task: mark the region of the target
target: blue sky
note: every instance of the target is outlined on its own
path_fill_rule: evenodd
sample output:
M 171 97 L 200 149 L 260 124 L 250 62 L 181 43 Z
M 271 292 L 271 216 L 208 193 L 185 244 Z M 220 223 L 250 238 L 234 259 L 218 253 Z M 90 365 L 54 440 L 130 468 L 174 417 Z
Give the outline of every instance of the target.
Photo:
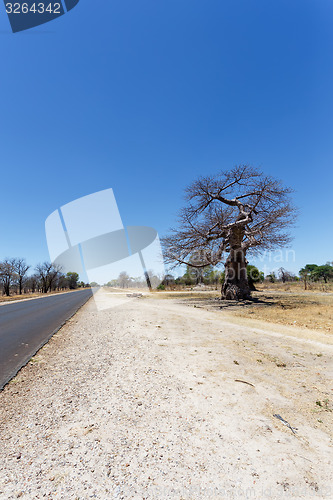
M 263 0 L 82 0 L 71 12 L 52 22 L 25 32 L 12 34 L 3 4 L 0 11 L 1 90 L 0 127 L 1 204 L 0 217 L 1 236 L 0 259 L 9 256 L 23 256 L 33 265 L 48 258 L 44 227 L 45 218 L 60 206 L 81 196 L 112 187 L 125 225 L 151 225 L 163 236 L 175 222 L 176 215 L 183 202 L 183 189 L 199 175 L 213 174 L 239 164 L 248 163 L 280 179 L 295 189 L 294 200 L 301 212 L 294 234 L 295 262 L 284 263 L 286 268 L 295 271 L 307 263 L 324 263 L 333 258 L 332 204 L 333 126 L 333 4 L 331 0 L 281 0 L 274 2 Z

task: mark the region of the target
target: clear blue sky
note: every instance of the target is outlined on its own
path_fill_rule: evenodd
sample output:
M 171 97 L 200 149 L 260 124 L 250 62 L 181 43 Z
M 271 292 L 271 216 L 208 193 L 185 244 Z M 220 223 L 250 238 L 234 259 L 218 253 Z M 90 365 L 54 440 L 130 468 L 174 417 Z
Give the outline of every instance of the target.
M 125 225 L 152 225 L 162 236 L 174 223 L 177 212 L 183 204 L 183 190 L 196 176 L 214 173 L 242 163 L 249 163 L 280 179 L 296 190 L 294 198 L 301 211 L 297 228 L 293 231 L 296 262 L 285 263 L 286 268 L 296 271 L 306 263 L 320 264 L 333 259 L 332 203 L 333 159 L 333 0 L 250 0 L 82 0 L 71 12 L 47 25 L 13 35 L 2 3 L 0 12 L 1 90 L 0 126 L 1 196 L 0 224 L 1 230 L 0 259 L 9 256 L 23 256 L 33 265 L 48 258 L 43 222 L 53 210 L 74 199 L 105 188 L 113 188 Z

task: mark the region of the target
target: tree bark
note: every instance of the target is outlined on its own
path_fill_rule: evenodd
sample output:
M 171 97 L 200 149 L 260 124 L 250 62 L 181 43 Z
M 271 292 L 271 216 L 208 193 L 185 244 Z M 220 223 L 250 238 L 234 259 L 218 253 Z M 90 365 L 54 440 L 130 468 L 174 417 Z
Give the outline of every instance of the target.
M 245 253 L 241 247 L 236 247 L 231 249 L 229 256 L 225 264 L 225 280 L 222 286 L 221 297 L 224 300 L 242 300 L 251 298 L 251 292 L 247 276 L 247 263 Z

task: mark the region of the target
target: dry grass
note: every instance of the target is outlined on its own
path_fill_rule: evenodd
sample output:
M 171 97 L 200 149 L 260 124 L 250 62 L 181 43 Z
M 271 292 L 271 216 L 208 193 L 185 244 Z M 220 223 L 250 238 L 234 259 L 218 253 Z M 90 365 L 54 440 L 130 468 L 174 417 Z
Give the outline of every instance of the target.
M 206 290 L 198 291 L 185 290 L 183 291 L 154 291 L 152 295 L 147 296 L 151 298 L 166 299 L 203 299 L 216 298 L 220 296 L 219 291 Z
M 333 295 L 329 295 L 316 293 L 296 293 L 273 291 L 263 291 L 261 292 L 254 292 L 253 297 L 257 302 L 250 303 L 235 312 L 239 316 L 262 320 L 270 322 L 321 330 L 328 332 L 333 332 Z
M 83 290 L 85 288 L 79 288 L 75 290 L 65 290 L 48 292 L 47 294 L 39 292 L 33 293 L 28 293 L 20 295 L 18 294 L 13 294 L 8 297 L 3 295 L 1 296 L 0 294 L 0 303 L 3 302 L 9 302 L 21 300 L 31 299 L 33 298 L 44 297 L 55 294 L 60 294 L 68 292 L 74 292 L 79 290 Z
M 307 288 L 305 291 L 304 282 L 300 281 L 300 282 L 289 282 L 284 283 L 280 282 L 272 283 L 267 283 L 256 285 L 256 289 L 263 291 L 271 290 L 276 291 L 290 292 L 299 293 L 314 293 L 318 292 L 329 293 L 333 293 L 333 282 L 325 284 L 324 282 L 311 282 L 307 283 Z
M 323 285 L 313 284 L 312 289 L 305 291 L 301 283 L 284 284 L 280 283 L 258 285 L 258 291 L 253 293 L 253 300 L 236 303 L 232 301 L 222 301 L 216 300 L 219 296 L 219 291 L 206 290 L 154 292 L 153 297 L 167 299 L 179 299 L 183 302 L 189 303 L 195 307 L 200 307 L 220 309 L 233 315 L 275 323 L 313 329 L 325 332 L 333 332 L 333 284 L 328 284 L 323 292 Z
M 34 298 L 45 295 L 46 294 L 36 293 L 29 293 L 31 294 L 26 294 L 18 295 L 14 294 L 9 296 L 9 297 L 2 295 L 4 296 L 0 296 L 0 302 L 8 302 L 26 299 L 33 298 Z

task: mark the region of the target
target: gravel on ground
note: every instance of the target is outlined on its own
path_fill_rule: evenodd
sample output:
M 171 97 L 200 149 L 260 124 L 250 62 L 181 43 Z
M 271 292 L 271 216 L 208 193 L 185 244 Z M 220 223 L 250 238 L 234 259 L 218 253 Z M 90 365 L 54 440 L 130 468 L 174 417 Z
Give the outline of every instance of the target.
M 174 300 L 162 300 L 146 297 L 126 298 L 101 289 L 97 296 L 104 306 L 98 309 L 93 298 L 55 335 L 0 393 L 0 499 L 134 499 L 333 498 L 332 414 L 332 338 L 323 334 L 304 339 L 270 329 L 253 328 L 245 323 L 228 322 L 221 312 L 189 307 Z M 295 429 L 295 433 L 278 418 L 273 415 L 279 415 Z

